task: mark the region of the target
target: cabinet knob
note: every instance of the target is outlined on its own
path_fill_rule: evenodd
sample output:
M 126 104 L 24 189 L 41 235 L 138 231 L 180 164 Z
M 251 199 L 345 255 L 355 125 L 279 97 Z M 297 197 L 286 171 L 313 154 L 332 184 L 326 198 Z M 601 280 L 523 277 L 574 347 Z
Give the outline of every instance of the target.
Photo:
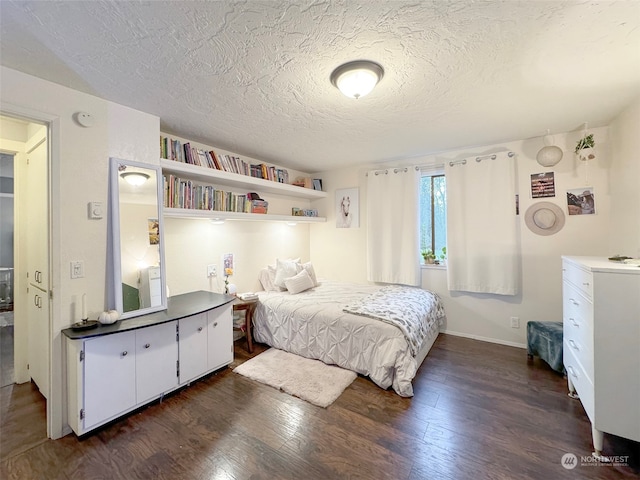
M 147 342 L 144 346 L 144 348 L 148 349 L 149 347 L 150 349 L 150 344 L 148 343 Z
M 198 328 L 198 332 L 200 332 L 204 329 L 203 328 L 202 326 Z
M 218 325 L 218 322 L 214 322 L 213 325 L 215 327 L 219 326 Z
M 123 358 L 125 356 L 127 356 L 128 352 L 127 351 L 123 351 L 122 354 Z

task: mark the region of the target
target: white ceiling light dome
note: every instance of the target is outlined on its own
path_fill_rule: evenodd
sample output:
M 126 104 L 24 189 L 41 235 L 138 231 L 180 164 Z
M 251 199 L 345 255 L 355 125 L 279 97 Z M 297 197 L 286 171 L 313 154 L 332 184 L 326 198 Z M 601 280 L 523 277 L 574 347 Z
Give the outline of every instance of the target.
M 384 73 L 384 69 L 378 64 L 374 62 L 365 60 L 359 60 L 346 63 L 336 68 L 332 73 L 330 77 L 332 84 L 338 88 L 345 96 L 352 98 L 358 99 L 370 93 L 377 84 L 383 77 Z

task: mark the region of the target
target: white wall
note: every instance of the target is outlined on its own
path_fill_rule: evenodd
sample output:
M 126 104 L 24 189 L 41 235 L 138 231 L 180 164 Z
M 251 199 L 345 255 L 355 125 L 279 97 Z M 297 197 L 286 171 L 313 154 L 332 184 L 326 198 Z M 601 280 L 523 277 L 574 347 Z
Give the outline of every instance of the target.
M 446 269 L 426 266 L 422 271 L 422 286 L 438 293 L 443 299 L 447 313 L 446 332 L 513 345 L 522 346 L 526 344 L 526 322 L 531 320 L 562 321 L 561 286 L 561 255 L 609 255 L 609 237 L 616 233 L 609 232 L 612 195 L 610 184 L 610 144 L 607 127 L 589 130 L 594 134 L 597 146 L 598 160 L 589 163 L 588 170 L 574 158 L 573 149 L 582 132 L 574 132 L 555 135 L 555 143 L 565 151 L 562 161 L 552 169 L 541 167 L 535 160 L 536 153 L 544 145 L 541 138 L 471 148 L 447 152 L 434 156 L 399 162 L 392 165 L 441 164 L 446 161 L 511 149 L 516 155 L 520 204 L 519 230 L 521 245 L 521 293 L 516 296 L 503 296 L 447 291 Z M 321 210 L 329 213 L 327 224 L 311 225 L 311 259 L 323 276 L 346 281 L 366 282 L 366 172 L 380 165 L 362 167 L 322 173 L 323 183 L 329 191 L 329 199 L 316 202 Z M 534 234 L 524 225 L 524 213 L 531 204 L 541 200 L 546 200 L 558 204 L 567 214 L 566 189 L 585 187 L 595 187 L 597 215 L 566 216 L 565 227 L 555 235 L 545 237 Z M 360 187 L 360 229 L 336 229 L 335 224 L 335 189 Z M 530 175 L 547 171 L 555 171 L 556 197 L 549 199 L 530 199 Z M 509 326 L 512 315 L 520 318 L 520 329 L 514 329 Z
M 609 237 L 609 253 L 614 254 L 621 254 L 640 258 L 640 160 L 638 142 L 638 137 L 640 130 L 640 98 L 639 98 L 617 117 L 611 124 L 611 141 L 612 145 L 611 164 L 609 182 L 612 193 L 611 218 L 611 228 L 612 233 Z
M 51 373 L 51 390 L 47 406 L 50 423 L 49 435 L 55 438 L 61 436 L 66 423 L 63 365 L 62 330 L 79 319 L 78 305 L 83 293 L 87 294 L 88 312 L 93 319 L 107 307 L 105 303 L 107 227 L 106 217 L 101 220 L 88 220 L 87 205 L 89 201 L 101 201 L 107 206 L 108 166 L 110 156 L 157 164 L 159 156 L 159 121 L 157 117 L 128 108 L 2 67 L 0 71 L 0 111 L 51 122 L 51 159 L 52 267 L 51 288 L 53 292 L 52 309 L 53 343 Z M 89 112 L 96 120 L 92 128 L 79 127 L 73 120 L 73 114 L 79 111 Z M 70 263 L 73 259 L 85 261 L 85 278 L 70 280 Z

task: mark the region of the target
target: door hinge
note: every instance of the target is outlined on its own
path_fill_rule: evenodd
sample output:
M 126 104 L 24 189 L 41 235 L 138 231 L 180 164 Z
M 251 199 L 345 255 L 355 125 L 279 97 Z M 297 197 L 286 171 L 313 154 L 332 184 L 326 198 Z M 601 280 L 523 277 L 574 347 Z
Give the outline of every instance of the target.
M 179 326 L 180 325 L 176 324 L 176 341 L 179 341 Z
M 179 360 L 177 360 L 176 363 L 177 377 L 179 377 L 180 370 L 179 367 Z
M 85 411 L 86 410 L 82 409 L 80 411 L 80 418 L 82 421 L 85 417 Z
M 81 349 L 79 359 L 81 363 L 84 360 L 85 356 L 85 352 L 82 350 Z

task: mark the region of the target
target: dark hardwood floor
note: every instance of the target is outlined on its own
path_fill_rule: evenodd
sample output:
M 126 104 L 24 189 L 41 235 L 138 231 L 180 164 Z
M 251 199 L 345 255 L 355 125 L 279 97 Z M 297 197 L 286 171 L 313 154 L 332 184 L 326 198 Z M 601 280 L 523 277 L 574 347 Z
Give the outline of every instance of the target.
M 44 440 L 44 401 L 25 401 L 40 394 L 28 384 L 1 388 L 2 413 L 0 453 L 0 478 L 5 479 L 276 479 L 553 479 L 602 479 L 639 478 L 640 444 L 605 434 L 605 453 L 627 458 L 626 465 L 594 465 L 581 460 L 592 452 L 590 424 L 579 401 L 568 398 L 565 379 L 538 359 L 527 363 L 525 350 L 441 334 L 414 381 L 415 396 L 410 399 L 382 390 L 361 376 L 327 409 L 320 408 L 224 369 L 80 440 L 74 434 L 56 441 Z M 236 342 L 234 367 L 249 358 L 242 340 Z M 577 456 L 575 469 L 564 469 L 560 459 L 567 453 Z M 267 348 L 257 344 L 253 356 Z

